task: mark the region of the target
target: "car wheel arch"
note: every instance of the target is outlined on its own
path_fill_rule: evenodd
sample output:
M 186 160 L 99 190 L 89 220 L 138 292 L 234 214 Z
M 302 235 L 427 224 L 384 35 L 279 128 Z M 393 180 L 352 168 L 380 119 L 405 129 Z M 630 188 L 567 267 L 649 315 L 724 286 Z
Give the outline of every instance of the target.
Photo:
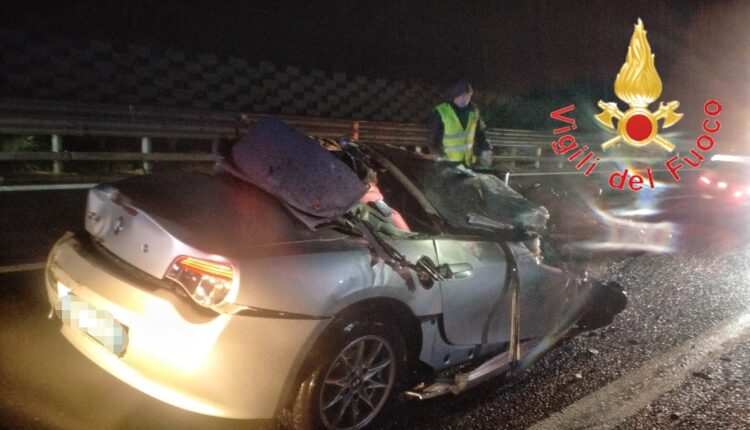
M 295 400 L 296 394 L 300 386 L 335 344 L 337 339 L 345 335 L 345 330 L 351 330 L 353 325 L 365 322 L 370 323 L 381 323 L 394 329 L 403 340 L 404 361 L 408 370 L 401 376 L 412 376 L 411 365 L 417 364 L 422 344 L 422 334 L 419 320 L 407 305 L 396 299 L 381 297 L 367 299 L 351 304 L 332 317 L 331 321 L 314 342 L 294 377 L 290 379 L 290 385 L 286 393 L 286 399 L 281 406 L 279 416 L 283 422 L 289 419 L 289 412 Z M 411 381 L 400 381 L 407 383 Z
M 422 335 L 419 320 L 405 303 L 393 298 L 380 297 L 366 299 L 348 306 L 337 314 L 331 324 L 339 323 L 344 330 L 348 322 L 355 321 L 361 318 L 373 322 L 383 322 L 392 325 L 402 337 L 406 346 L 409 361 L 419 357 L 422 341 Z

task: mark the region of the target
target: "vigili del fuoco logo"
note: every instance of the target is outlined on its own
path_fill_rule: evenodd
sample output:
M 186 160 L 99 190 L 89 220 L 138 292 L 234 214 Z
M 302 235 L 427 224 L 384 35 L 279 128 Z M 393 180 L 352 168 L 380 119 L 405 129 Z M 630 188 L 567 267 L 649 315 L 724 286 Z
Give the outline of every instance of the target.
M 642 20 L 639 18 L 630 42 L 625 61 L 615 79 L 614 90 L 617 97 L 628 105 L 628 109 L 623 113 L 615 102 L 597 102 L 601 112 L 593 116 L 597 122 L 617 135 L 600 145 L 603 153 L 621 143 L 638 148 L 653 144 L 657 145 L 668 153 L 673 152 L 677 146 L 659 134 L 661 120 L 661 128 L 669 128 L 681 120 L 684 115 L 676 111 L 680 105 L 679 101 L 661 102 L 655 113 L 648 109 L 649 105 L 660 97 L 662 90 L 662 82 L 657 72 Z M 711 150 L 715 144 L 713 134 L 720 130 L 720 122 L 716 118 L 723 108 L 717 100 L 709 100 L 704 105 L 704 112 L 708 117 L 703 122 L 703 134 L 696 139 L 696 145 L 684 156 L 676 155 L 668 159 L 664 165 L 676 182 L 681 179 L 677 171 L 686 165 L 697 169 L 705 159 L 703 154 Z M 558 156 L 572 152 L 567 161 L 576 162 L 575 168 L 581 171 L 585 166 L 584 175 L 589 176 L 602 159 L 586 146 L 580 147 L 572 134 L 567 134 L 552 142 L 552 149 Z M 645 187 L 655 188 L 652 170 L 649 166 L 645 171 L 645 177 L 635 172 L 615 171 L 609 176 L 609 185 L 616 189 L 623 189 L 626 185 L 635 192 Z M 569 125 L 552 130 L 554 135 L 569 133 L 577 128 L 574 119 L 563 115 L 574 110 L 575 104 L 551 112 L 551 117 Z

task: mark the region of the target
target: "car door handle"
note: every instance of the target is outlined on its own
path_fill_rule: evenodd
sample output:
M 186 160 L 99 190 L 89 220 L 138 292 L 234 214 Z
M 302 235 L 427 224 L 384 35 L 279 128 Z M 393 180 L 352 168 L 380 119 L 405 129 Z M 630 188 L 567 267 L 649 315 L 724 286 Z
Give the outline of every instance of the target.
M 471 277 L 473 274 L 473 268 L 471 264 L 467 263 L 456 263 L 454 264 L 445 264 L 441 266 L 441 274 L 447 279 L 465 279 Z

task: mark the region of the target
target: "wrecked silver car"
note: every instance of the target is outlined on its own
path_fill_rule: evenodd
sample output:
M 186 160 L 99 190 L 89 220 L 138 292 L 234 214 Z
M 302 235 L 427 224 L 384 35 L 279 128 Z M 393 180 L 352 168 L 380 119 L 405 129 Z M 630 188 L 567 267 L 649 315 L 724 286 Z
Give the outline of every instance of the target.
M 230 418 L 280 418 L 287 426 L 300 428 L 358 429 L 370 424 L 391 398 L 401 394 L 423 399 L 449 393 L 457 394 L 493 376 L 521 371 L 559 340 L 576 332 L 609 324 L 624 307 L 626 299 L 617 285 L 589 281 L 559 268 L 541 250 L 547 211 L 518 195 L 494 175 L 479 174 L 387 145 L 314 141 L 275 119 L 265 119 L 247 130 L 238 141 L 217 145 L 218 173 L 212 174 L 179 172 L 155 174 L 100 185 L 89 191 L 84 232 L 65 234 L 51 250 L 46 269 L 47 293 L 55 315 L 62 321 L 61 332 L 83 354 L 122 381 L 165 402 L 199 413 Z

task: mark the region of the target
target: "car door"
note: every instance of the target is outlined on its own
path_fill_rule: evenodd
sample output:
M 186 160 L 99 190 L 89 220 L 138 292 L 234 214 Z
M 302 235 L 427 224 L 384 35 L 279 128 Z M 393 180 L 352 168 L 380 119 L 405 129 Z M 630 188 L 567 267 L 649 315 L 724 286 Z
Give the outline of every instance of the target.
M 448 265 L 453 273 L 440 283 L 442 307 L 442 332 L 446 341 L 458 345 L 472 345 L 509 342 L 511 335 L 511 275 L 517 278 L 519 287 L 518 298 L 519 335 L 521 339 L 539 338 L 559 331 L 569 321 L 570 309 L 575 309 L 576 292 L 567 275 L 559 269 L 547 265 L 522 244 L 509 242 L 499 243 L 479 234 L 461 236 L 453 235 L 445 220 L 432 203 L 430 196 L 447 190 L 423 190 L 410 178 L 419 176 L 417 166 L 424 161 L 400 154 L 402 169 L 376 150 L 370 154 L 381 165 L 377 167 L 380 180 L 380 188 L 389 205 L 399 210 L 412 230 L 432 237 L 435 242 L 436 265 Z M 471 206 L 454 211 L 453 216 L 471 212 Z M 508 273 L 511 260 L 517 271 Z M 506 255 L 504 248 L 514 255 Z M 465 190 L 470 195 L 474 190 Z M 461 195 L 455 191 L 450 195 Z
M 437 221 L 439 215 L 429 201 L 398 167 L 376 152 L 372 154 L 381 165 L 378 170 L 379 186 L 389 205 L 401 213 L 412 231 L 431 237 L 435 244 L 434 261 L 437 265 L 447 264 L 453 274 L 439 283 L 443 315 L 443 330 L 448 342 L 455 344 L 470 345 L 508 341 L 510 332 L 510 297 L 506 280 L 507 264 L 505 254 L 498 243 L 474 237 L 447 236 Z
M 506 278 L 508 267 L 506 256 L 498 243 L 467 238 L 440 237 L 435 240 L 438 264 L 450 267 L 451 275 L 440 283 L 442 299 L 444 333 L 450 343 L 463 345 L 508 342 L 510 333 L 510 316 L 511 296 Z

